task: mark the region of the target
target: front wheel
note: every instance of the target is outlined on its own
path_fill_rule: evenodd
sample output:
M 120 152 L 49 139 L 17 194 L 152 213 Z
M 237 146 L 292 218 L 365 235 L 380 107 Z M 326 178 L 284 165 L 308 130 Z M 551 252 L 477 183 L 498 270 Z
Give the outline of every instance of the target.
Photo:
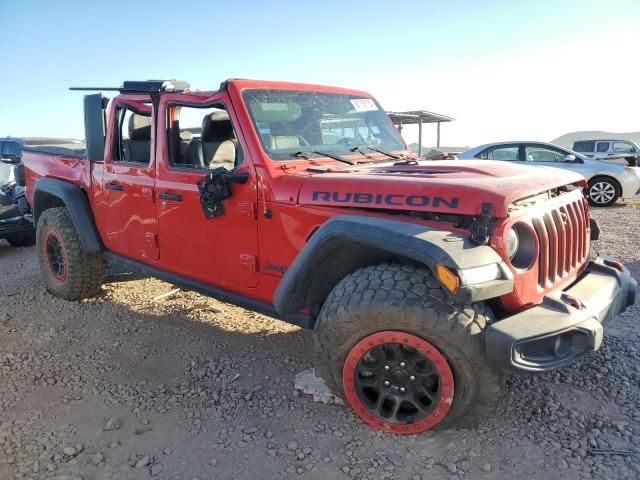
M 79 236 L 67 209 L 63 207 L 56 207 L 44 211 L 39 217 L 36 233 L 40 267 L 46 283 L 47 289 L 54 295 L 67 300 L 77 300 L 95 295 L 100 290 L 105 276 L 106 264 L 101 254 L 88 254 L 82 248 Z
M 606 207 L 612 205 L 617 201 L 621 194 L 619 185 L 614 180 L 604 177 L 596 177 L 589 182 L 588 191 L 588 197 L 589 201 L 593 206 L 602 207 Z
M 329 295 L 320 313 L 314 332 L 317 370 L 334 393 L 344 399 L 364 421 L 376 429 L 399 434 L 414 434 L 433 428 L 475 425 L 490 412 L 502 388 L 502 376 L 490 366 L 484 352 L 483 331 L 493 314 L 482 304 L 458 305 L 451 303 L 430 270 L 419 266 L 387 263 L 360 269 L 343 279 Z

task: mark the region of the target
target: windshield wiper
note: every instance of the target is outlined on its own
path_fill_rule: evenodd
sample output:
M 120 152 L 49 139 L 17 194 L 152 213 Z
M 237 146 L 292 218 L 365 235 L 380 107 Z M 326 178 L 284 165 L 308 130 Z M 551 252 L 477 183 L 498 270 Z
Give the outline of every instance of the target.
M 370 146 L 366 146 L 362 148 L 386 155 L 387 156 L 394 159 L 403 160 L 406 158 L 405 156 L 392 153 L 379 149 Z M 359 147 L 355 147 L 358 148 L 356 149 L 361 151 Z
M 315 154 L 323 156 L 351 165 L 355 165 L 356 163 L 346 158 L 332 153 L 320 151 L 316 151 L 308 152 L 300 151 L 293 154 L 294 157 L 309 159 L 309 153 Z

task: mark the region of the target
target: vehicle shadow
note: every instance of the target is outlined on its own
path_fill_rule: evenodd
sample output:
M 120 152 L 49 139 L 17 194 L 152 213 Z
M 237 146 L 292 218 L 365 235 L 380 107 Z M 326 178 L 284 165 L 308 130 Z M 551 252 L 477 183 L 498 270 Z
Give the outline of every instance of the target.
M 34 246 L 24 247 L 15 247 L 9 244 L 6 240 L 0 239 L 0 258 L 7 255 L 11 255 L 12 253 L 13 252 L 20 251 L 24 249 L 35 249 L 35 247 Z
M 625 263 L 625 267 L 630 271 L 632 277 L 638 281 L 640 284 L 640 261 L 635 261 L 631 262 Z

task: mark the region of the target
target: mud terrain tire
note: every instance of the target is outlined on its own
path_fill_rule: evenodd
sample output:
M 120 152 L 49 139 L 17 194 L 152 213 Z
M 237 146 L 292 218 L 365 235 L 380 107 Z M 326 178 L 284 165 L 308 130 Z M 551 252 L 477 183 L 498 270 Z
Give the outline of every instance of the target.
M 362 339 L 375 333 L 388 331 L 403 332 L 425 340 L 444 356 L 454 377 L 455 390 L 450 408 L 442 420 L 438 419 L 435 427 L 427 426 L 423 429 L 476 426 L 490 412 L 502 389 L 503 376 L 489 365 L 484 352 L 483 329 L 493 318 L 492 313 L 482 302 L 471 305 L 456 305 L 445 293 L 431 271 L 424 267 L 408 264 L 385 263 L 359 269 L 339 282 L 325 301 L 314 329 L 314 341 L 316 352 L 316 367 L 319 374 L 335 394 L 345 399 L 343 371 L 346 359 Z M 389 431 L 394 425 L 384 428 L 369 422 L 375 427 Z M 420 427 L 413 425 L 415 430 L 407 433 L 418 433 Z
M 88 254 L 82 249 L 81 242 L 67 209 L 62 206 L 45 210 L 40 216 L 37 227 L 36 236 L 40 267 L 45 279 L 47 289 L 55 296 L 68 300 L 78 300 L 92 296 L 99 292 L 104 280 L 106 268 L 106 262 L 101 254 Z

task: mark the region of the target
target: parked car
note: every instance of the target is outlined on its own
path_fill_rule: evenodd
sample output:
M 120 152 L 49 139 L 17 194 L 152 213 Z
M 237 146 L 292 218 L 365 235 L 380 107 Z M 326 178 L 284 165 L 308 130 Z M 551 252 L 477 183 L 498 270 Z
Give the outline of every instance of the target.
M 577 152 L 589 158 L 614 162 L 631 166 L 638 166 L 640 157 L 640 148 L 635 142 L 624 140 L 608 140 L 585 140 L 575 141 L 573 145 L 573 151 Z
M 20 139 L 8 137 L 10 138 L 0 138 L 0 239 L 5 239 L 13 246 L 29 246 L 35 244 L 35 231 L 27 202 L 25 196 L 24 169 L 21 162 L 23 143 Z
M 635 302 L 637 284 L 623 264 L 608 257 L 590 257 L 590 242 L 600 233 L 581 190 L 588 185 L 583 177 L 573 172 L 550 176 L 543 169 L 486 161 L 473 165 L 459 161 L 417 162 L 379 104 L 365 91 L 323 86 L 235 79 L 223 82 L 216 91 L 191 91 L 187 83 L 170 81 L 125 82 L 110 103 L 99 93 L 84 97 L 87 158 L 25 150 L 24 159 L 29 201 L 36 217 L 38 254 L 44 283 L 51 294 L 73 301 L 98 294 L 105 279 L 106 259 L 115 259 L 173 283 L 313 330 L 317 370 L 335 394 L 345 399 L 361 419 L 377 429 L 409 435 L 437 426 L 476 424 L 490 411 L 502 387 L 505 372 L 540 372 L 561 366 L 601 347 L 604 324 Z
M 586 195 L 592 205 L 602 207 L 613 205 L 619 198 L 633 198 L 640 189 L 640 168 L 619 165 L 588 158 L 581 154 L 559 146 L 547 143 L 528 141 L 514 141 L 512 142 L 501 142 L 482 145 L 468 150 L 458 155 L 459 160 L 499 160 L 522 164 L 557 168 L 571 171 L 581 174 L 588 182 Z

